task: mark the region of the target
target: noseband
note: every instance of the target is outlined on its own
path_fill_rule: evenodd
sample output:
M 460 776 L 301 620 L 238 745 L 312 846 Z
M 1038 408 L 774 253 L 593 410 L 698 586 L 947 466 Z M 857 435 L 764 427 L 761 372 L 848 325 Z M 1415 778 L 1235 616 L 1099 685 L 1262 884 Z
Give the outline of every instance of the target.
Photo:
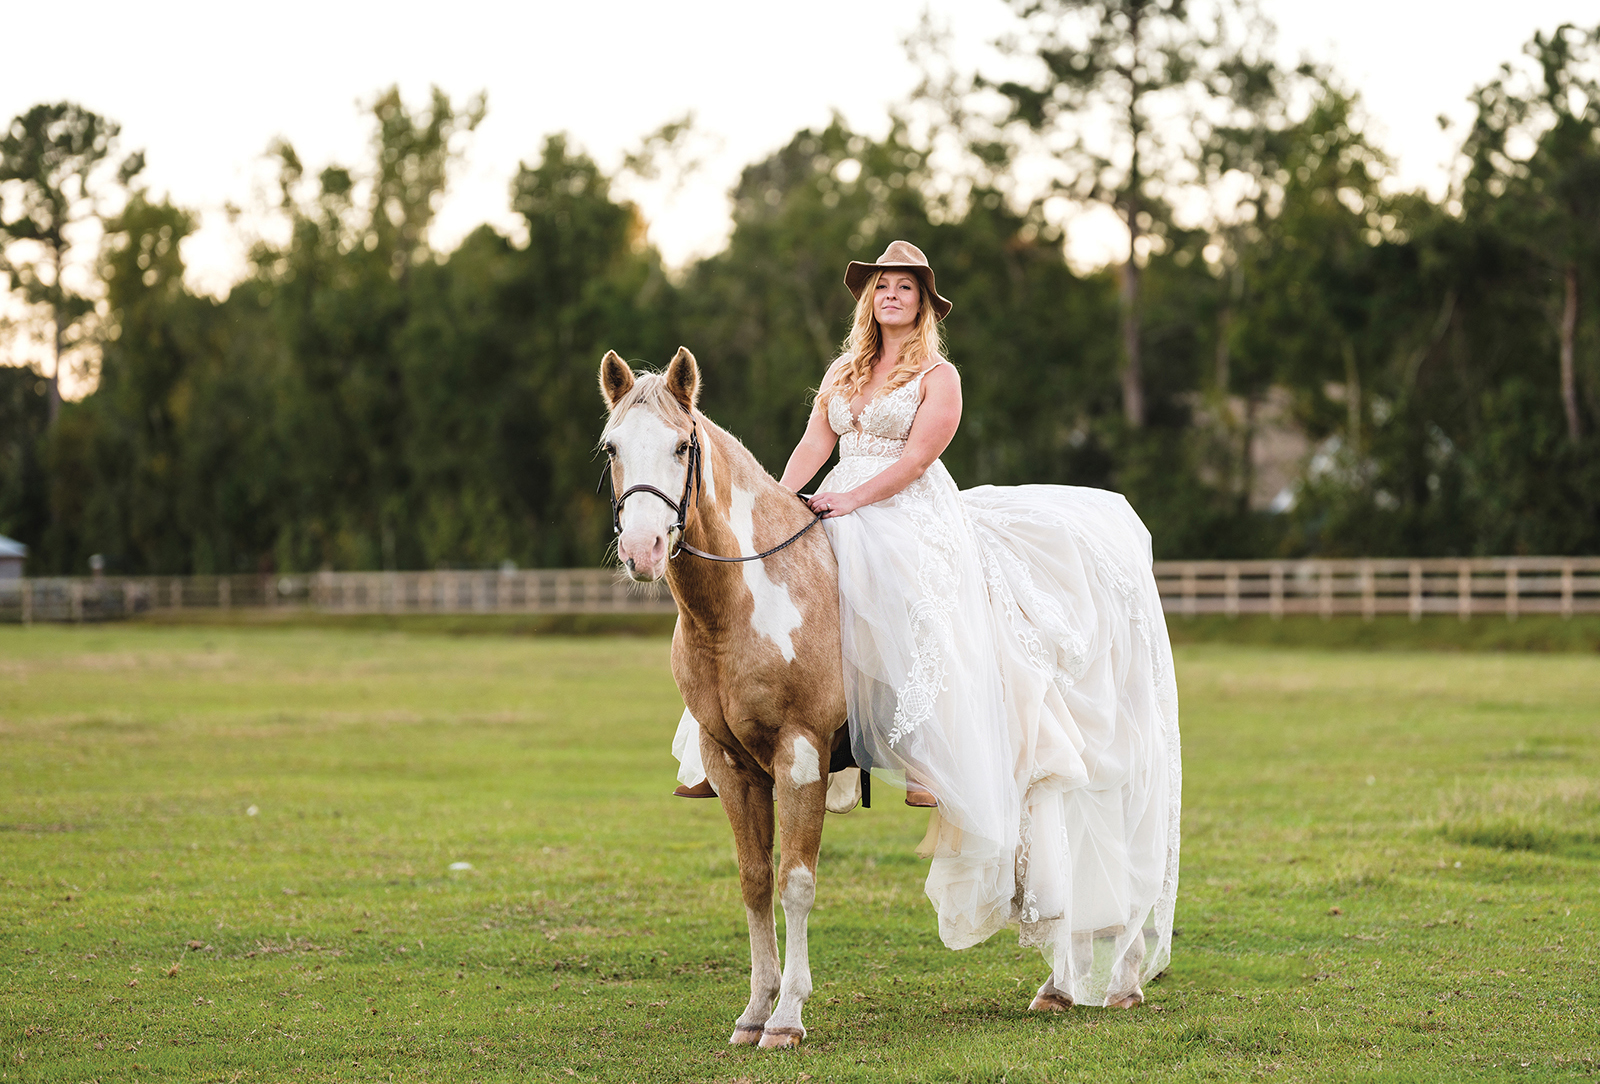
M 788 547 L 812 529 L 823 517 L 822 513 L 813 513 L 813 519 L 799 531 L 775 547 L 752 556 L 728 557 L 705 552 L 687 543 L 684 537 L 687 516 L 692 496 L 697 508 L 703 484 L 701 478 L 702 449 L 698 437 L 698 425 L 690 415 L 691 432 L 687 452 L 686 472 L 682 494 L 677 501 L 656 487 L 646 484 L 633 485 L 616 496 L 610 463 L 606 466 L 597 489 L 597 494 L 609 481 L 612 487 L 613 535 L 620 535 L 620 515 L 624 502 L 635 493 L 646 493 L 657 497 L 676 513 L 676 519 L 668 534 L 676 533 L 675 548 L 668 555 L 669 561 L 683 551 L 706 560 L 724 563 L 742 563 L 766 558 Z

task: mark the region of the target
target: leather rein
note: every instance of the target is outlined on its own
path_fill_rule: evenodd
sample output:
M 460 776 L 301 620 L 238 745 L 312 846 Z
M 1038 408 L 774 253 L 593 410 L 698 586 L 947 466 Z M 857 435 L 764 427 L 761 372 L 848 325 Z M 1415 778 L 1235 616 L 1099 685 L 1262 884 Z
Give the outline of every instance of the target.
M 676 520 L 668 535 L 676 533 L 675 548 L 668 555 L 669 560 L 684 552 L 708 561 L 724 563 L 741 563 L 764 559 L 788 547 L 810 531 L 825 516 L 814 511 L 812 521 L 783 542 L 763 552 L 749 556 L 730 557 L 707 553 L 684 541 L 686 521 L 691 501 L 698 507 L 699 495 L 703 488 L 701 477 L 702 450 L 698 437 L 698 425 L 691 414 L 691 427 L 683 492 L 677 501 L 656 487 L 646 484 L 633 485 L 616 496 L 611 466 L 607 463 L 597 488 L 598 494 L 609 481 L 612 488 L 613 535 L 620 535 L 620 515 L 624 502 L 635 493 L 646 493 L 657 497 L 676 513 Z

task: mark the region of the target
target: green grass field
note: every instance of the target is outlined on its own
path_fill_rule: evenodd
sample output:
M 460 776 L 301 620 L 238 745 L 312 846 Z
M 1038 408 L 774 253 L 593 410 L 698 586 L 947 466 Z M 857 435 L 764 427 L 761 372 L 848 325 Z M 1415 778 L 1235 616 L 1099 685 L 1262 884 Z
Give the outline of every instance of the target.
M 1044 963 L 1003 935 L 962 954 L 941 947 L 913 853 L 926 819 L 880 795 L 881 808 L 829 818 L 811 939 L 815 989 L 802 1051 L 770 1053 L 724 1046 L 747 991 L 747 949 L 727 826 L 717 803 L 675 800 L 668 746 L 679 708 L 661 637 L 463 637 L 357 628 L 124 627 L 0 629 L 0 1081 L 763 1081 L 1456 1080 L 1600 1075 L 1600 773 L 1600 658 L 1587 654 L 1393 653 L 1196 644 L 1179 648 L 1185 753 L 1184 855 L 1173 963 L 1140 1010 L 1028 1014 Z

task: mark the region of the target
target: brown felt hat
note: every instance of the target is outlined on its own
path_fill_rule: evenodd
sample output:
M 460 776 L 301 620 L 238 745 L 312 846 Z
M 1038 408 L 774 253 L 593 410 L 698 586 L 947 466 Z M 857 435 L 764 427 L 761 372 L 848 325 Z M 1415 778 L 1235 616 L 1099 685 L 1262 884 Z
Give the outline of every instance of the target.
M 939 295 L 935 286 L 934 274 L 923 252 L 915 246 L 903 240 L 894 240 L 875 263 L 849 262 L 844 282 L 857 301 L 867 281 L 874 272 L 886 270 L 906 270 L 915 273 L 931 296 L 934 310 L 938 319 L 946 317 L 953 307 L 951 302 Z

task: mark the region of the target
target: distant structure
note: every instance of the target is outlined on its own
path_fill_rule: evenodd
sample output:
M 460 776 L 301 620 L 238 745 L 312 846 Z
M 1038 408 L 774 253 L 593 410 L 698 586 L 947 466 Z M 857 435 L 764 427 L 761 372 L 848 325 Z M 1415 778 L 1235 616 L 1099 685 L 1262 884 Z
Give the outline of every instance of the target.
M 21 579 L 27 554 L 27 546 L 6 536 L 0 536 L 0 580 Z

